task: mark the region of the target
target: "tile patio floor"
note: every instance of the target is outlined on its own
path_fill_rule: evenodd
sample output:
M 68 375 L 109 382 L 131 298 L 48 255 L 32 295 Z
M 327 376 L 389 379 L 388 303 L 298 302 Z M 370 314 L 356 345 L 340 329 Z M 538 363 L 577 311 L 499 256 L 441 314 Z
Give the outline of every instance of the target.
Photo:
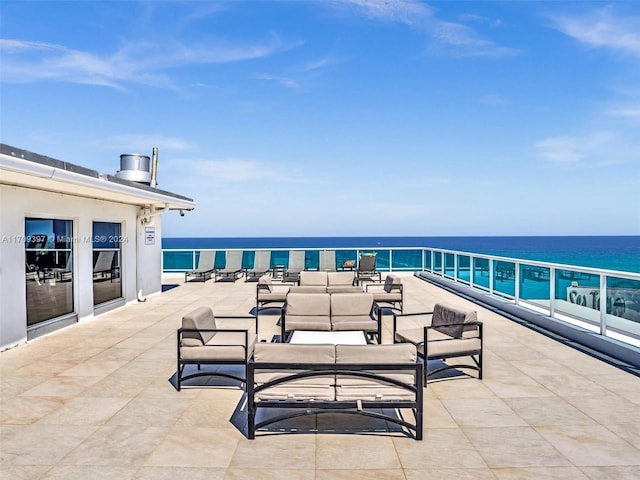
M 424 441 L 393 435 L 318 433 L 263 435 L 250 442 L 230 420 L 243 397 L 239 388 L 201 388 L 176 391 L 169 380 L 175 372 L 175 333 L 182 315 L 197 306 L 211 305 L 217 315 L 248 313 L 255 304 L 255 283 L 183 283 L 179 276 L 165 280 L 180 286 L 148 299 L 0 353 L 0 476 L 1 480 L 28 479 L 173 479 L 252 479 L 448 479 L 640 479 L 640 379 L 535 332 L 409 275 L 405 276 L 405 312 L 426 310 L 439 301 L 474 307 L 485 324 L 485 379 L 463 378 L 430 383 L 425 393 Z M 277 331 L 275 315 L 263 316 L 260 323 L 260 338 L 269 339 Z M 391 342 L 390 317 L 385 317 L 384 342 Z

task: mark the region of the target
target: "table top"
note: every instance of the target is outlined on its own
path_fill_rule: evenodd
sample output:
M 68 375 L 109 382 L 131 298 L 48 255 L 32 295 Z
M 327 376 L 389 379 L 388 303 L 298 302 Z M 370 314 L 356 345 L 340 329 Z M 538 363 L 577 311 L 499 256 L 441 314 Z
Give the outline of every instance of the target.
M 307 331 L 295 330 L 290 339 L 289 343 L 300 344 L 327 344 L 362 345 L 368 344 L 366 336 L 363 331 Z

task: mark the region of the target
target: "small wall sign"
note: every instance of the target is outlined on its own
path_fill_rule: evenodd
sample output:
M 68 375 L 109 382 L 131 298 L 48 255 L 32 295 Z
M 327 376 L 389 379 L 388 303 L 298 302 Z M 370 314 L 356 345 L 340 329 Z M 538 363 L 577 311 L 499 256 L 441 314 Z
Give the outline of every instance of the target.
M 155 227 L 145 227 L 145 245 L 155 245 Z

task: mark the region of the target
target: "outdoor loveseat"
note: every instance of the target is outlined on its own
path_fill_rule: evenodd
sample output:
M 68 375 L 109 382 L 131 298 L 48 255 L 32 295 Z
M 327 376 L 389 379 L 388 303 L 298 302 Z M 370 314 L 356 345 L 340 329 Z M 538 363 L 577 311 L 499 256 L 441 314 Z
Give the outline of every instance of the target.
M 373 299 L 373 295 L 365 293 L 294 293 L 290 292 L 283 307 L 280 320 L 281 330 L 281 340 L 285 343 L 288 333 L 296 330 L 327 331 L 349 331 L 360 330 L 372 337 L 376 338 L 378 343 L 381 343 L 381 316 Z
M 272 343 L 258 343 L 255 347 L 253 357 L 247 366 L 248 438 L 254 439 L 257 430 L 280 421 L 300 416 L 325 413 L 341 413 L 366 416 L 384 420 L 400 426 L 405 430 L 412 431 L 415 439 L 422 440 L 423 426 L 423 406 L 422 363 L 417 360 L 416 346 L 410 344 L 362 345 L 311 345 Z M 411 409 L 416 423 L 410 422 L 398 413 L 400 409 Z M 276 416 L 266 417 L 268 408 L 276 409 Z

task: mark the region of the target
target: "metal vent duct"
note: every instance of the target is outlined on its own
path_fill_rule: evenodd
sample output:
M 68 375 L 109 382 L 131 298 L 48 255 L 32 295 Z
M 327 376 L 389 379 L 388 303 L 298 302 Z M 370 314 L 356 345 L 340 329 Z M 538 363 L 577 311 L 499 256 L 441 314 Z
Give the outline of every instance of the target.
M 151 181 L 150 157 L 145 155 L 137 154 L 120 154 L 120 170 L 116 172 L 116 177 L 127 180 L 142 183 L 149 185 Z

